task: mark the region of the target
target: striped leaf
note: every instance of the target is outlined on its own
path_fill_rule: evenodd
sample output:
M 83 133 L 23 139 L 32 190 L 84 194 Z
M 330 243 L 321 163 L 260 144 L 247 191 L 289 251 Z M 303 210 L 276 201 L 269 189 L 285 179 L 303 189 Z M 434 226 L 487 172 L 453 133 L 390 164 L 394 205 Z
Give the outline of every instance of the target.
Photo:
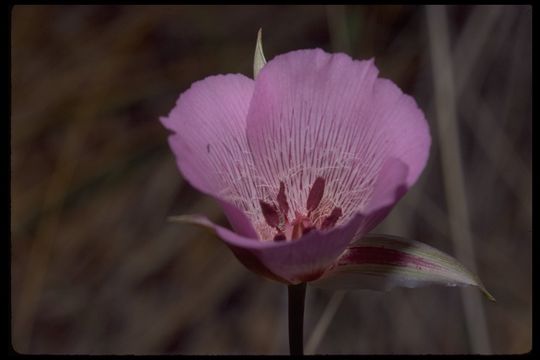
M 492 295 L 487 291 L 478 278 L 452 257 L 426 244 L 394 236 L 384 235 L 367 235 L 352 243 L 333 266 L 327 270 L 320 279 L 310 284 L 318 287 L 337 290 L 346 289 L 363 289 L 386 290 L 399 286 L 406 287 L 416 287 L 428 285 L 463 286 L 477 286 L 489 300 L 495 301 Z

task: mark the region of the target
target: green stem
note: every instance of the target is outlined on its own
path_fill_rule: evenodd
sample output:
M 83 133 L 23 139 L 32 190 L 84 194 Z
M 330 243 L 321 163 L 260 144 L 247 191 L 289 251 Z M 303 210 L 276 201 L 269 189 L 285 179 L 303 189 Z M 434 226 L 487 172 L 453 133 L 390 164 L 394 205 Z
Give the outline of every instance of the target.
M 288 308 L 289 314 L 289 335 L 290 355 L 303 355 L 303 328 L 304 308 L 304 304 L 306 288 L 306 283 L 288 286 L 288 296 L 289 304 Z

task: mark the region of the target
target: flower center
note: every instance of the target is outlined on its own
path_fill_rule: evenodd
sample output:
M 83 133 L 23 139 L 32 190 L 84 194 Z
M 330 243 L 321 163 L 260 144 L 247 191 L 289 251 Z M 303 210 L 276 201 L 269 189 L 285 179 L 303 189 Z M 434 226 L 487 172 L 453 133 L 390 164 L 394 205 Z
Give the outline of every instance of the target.
M 295 215 L 292 219 L 288 219 L 289 207 L 287 199 L 285 185 L 281 180 L 279 191 L 276 198 L 276 202 L 269 203 L 259 199 L 259 201 L 264 218 L 267 224 L 276 230 L 273 240 L 278 241 L 295 240 L 315 229 L 325 230 L 334 227 L 339 218 L 342 216 L 342 208 L 336 207 L 325 217 L 316 219 L 313 215 L 318 208 L 323 198 L 325 187 L 325 179 L 317 176 L 309 192 L 306 204 L 307 213 L 294 211 Z

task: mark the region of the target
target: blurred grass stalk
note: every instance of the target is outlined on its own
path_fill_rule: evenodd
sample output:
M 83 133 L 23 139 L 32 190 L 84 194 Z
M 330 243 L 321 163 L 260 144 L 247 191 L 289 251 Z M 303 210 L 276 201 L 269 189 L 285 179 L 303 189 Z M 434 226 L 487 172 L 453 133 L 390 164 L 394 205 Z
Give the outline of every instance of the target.
M 315 327 L 305 347 L 305 355 L 315 355 L 318 347 L 325 334 L 337 311 L 343 300 L 345 295 L 345 291 L 340 291 L 333 293 L 322 314 Z
M 476 6 L 469 18 L 455 46 L 452 56 L 455 68 L 460 70 L 456 74 L 455 93 L 457 102 L 462 104 L 459 111 L 470 116 L 463 116 L 472 131 L 479 146 L 489 158 L 494 168 L 523 204 L 528 203 L 530 198 L 530 187 L 527 183 L 531 176 L 529 168 L 520 157 L 511 140 L 494 117 L 490 108 L 483 99 L 481 99 L 476 91 L 465 91 L 472 85 L 471 83 L 485 77 L 488 66 L 478 67 L 479 58 L 493 32 L 498 30 L 501 36 L 494 37 L 500 41 L 492 46 L 500 50 L 501 40 L 511 35 L 511 27 L 517 15 L 513 12 L 508 12 L 508 15 L 499 21 L 503 12 L 503 5 L 497 6 Z M 473 70 L 476 70 L 473 77 Z M 506 99 L 511 97 L 506 95 Z
M 453 81 L 454 77 L 452 60 L 450 49 L 446 8 L 442 6 L 427 6 L 426 10 L 435 96 L 435 102 L 438 124 L 437 129 L 440 148 L 445 194 L 448 205 L 449 218 L 451 235 L 454 245 L 456 257 L 467 265 L 473 273 L 478 273 L 469 222 L 469 217 L 461 158 L 460 145 L 457 124 L 456 101 L 456 95 Z M 470 292 L 460 289 L 465 312 L 465 317 L 471 348 L 474 353 L 488 354 L 492 352 L 480 292 Z
M 16 310 L 16 325 L 14 329 L 15 339 L 21 351 L 28 351 L 30 347 L 30 341 L 39 301 L 42 295 L 47 278 L 52 251 L 56 245 L 57 233 L 61 226 L 61 206 L 40 218 L 36 233 L 36 237 L 31 244 L 24 276 L 24 286 L 21 290 L 20 301 Z M 66 134 L 63 145 L 56 162 L 56 169 L 50 177 L 42 205 L 43 209 L 49 208 L 60 199 L 60 205 L 65 197 L 65 189 L 70 186 L 78 164 L 85 132 L 91 121 L 75 121 Z M 81 117 L 85 113 L 81 107 Z
M 20 288 L 19 301 L 14 310 L 14 341 L 19 351 L 26 352 L 31 350 L 32 346 L 31 342 L 37 311 L 47 283 L 51 259 L 62 227 L 62 207 L 71 188 L 84 151 L 86 135 L 94 124 L 92 120 L 97 119 L 100 110 L 95 104 L 102 104 L 109 96 L 101 90 L 109 86 L 114 73 L 121 63 L 121 58 L 113 64 L 96 62 L 100 52 L 91 52 L 92 46 L 77 47 L 79 52 L 71 56 L 81 59 L 85 58 L 88 65 L 87 70 L 95 71 L 95 63 L 104 67 L 104 76 L 93 81 L 85 81 L 87 73 L 70 72 L 69 62 L 60 62 L 50 71 L 45 71 L 39 75 L 52 77 L 60 72 L 74 76 L 57 76 L 62 86 L 53 91 L 39 91 L 47 96 L 37 97 L 41 102 L 23 112 L 13 113 L 12 124 L 16 129 L 12 142 L 16 148 L 27 139 L 35 139 L 45 124 L 50 124 L 50 119 L 45 116 L 37 116 L 53 107 L 54 103 L 71 91 L 75 84 L 82 83 L 86 85 L 80 89 L 80 98 L 86 97 L 93 100 L 85 102 L 76 109 L 64 135 L 62 145 L 55 161 L 55 167 L 42 190 L 45 194 L 41 206 L 40 216 L 36 228 L 36 237 L 32 240 L 23 271 L 23 284 Z M 107 36 L 100 37 L 94 35 L 93 42 L 95 47 L 108 41 L 120 41 L 124 39 L 116 28 L 106 28 Z M 31 126 L 16 126 L 26 123 L 25 118 L 36 119 L 45 119 L 37 125 Z M 140 22 L 139 14 L 133 11 L 135 22 Z M 127 16 L 119 27 L 125 24 Z M 45 85 L 50 82 L 42 81 Z M 60 121 L 61 117 L 54 121 Z
M 328 24 L 329 35 L 331 47 L 333 52 L 344 52 L 350 55 L 351 51 L 350 37 L 349 36 L 345 5 L 326 5 L 326 16 Z

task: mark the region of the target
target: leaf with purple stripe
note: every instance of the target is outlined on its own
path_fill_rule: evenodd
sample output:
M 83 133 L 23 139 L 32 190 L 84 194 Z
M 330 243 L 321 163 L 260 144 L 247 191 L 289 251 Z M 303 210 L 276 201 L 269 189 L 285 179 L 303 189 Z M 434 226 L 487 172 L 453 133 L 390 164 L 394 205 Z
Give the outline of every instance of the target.
M 416 287 L 428 285 L 463 286 L 477 286 L 489 300 L 496 301 L 486 289 L 477 276 L 470 272 L 454 258 L 430 246 L 423 243 L 399 237 L 387 235 L 367 235 L 352 242 L 333 266 L 328 269 L 319 280 L 311 283 L 313 286 L 330 289 L 362 289 L 389 290 L 394 287 Z

